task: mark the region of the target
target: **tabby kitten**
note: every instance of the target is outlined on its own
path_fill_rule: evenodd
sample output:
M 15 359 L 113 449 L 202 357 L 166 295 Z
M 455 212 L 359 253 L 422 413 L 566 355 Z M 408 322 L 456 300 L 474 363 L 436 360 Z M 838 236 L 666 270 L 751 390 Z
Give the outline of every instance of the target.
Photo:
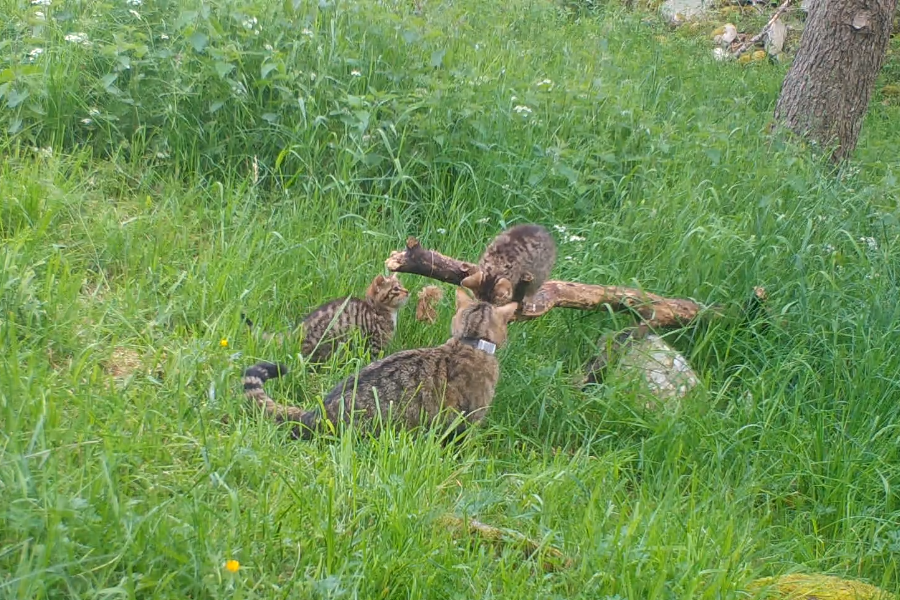
M 512 227 L 498 235 L 485 250 L 478 264 L 479 270 L 461 281 L 461 285 L 472 290 L 478 298 L 499 306 L 511 302 L 517 302 L 524 308 L 530 298 L 546 280 L 552 269 L 556 259 L 556 246 L 548 231 L 540 225 L 532 224 L 524 224 Z
M 371 354 L 376 355 L 390 343 L 396 328 L 398 310 L 408 301 L 409 293 L 396 276 L 385 277 L 379 273 L 368 287 L 364 299 L 343 297 L 332 300 L 315 309 L 302 320 L 300 327 L 302 337 L 301 352 L 307 359 L 317 363 L 326 361 L 341 343 L 347 342 L 354 330 L 360 331 Z M 271 339 L 271 334 L 263 334 L 265 339 Z M 253 325 L 247 320 L 248 325 Z
M 462 424 L 455 432 L 460 433 L 469 426 L 480 422 L 492 402 L 499 375 L 499 365 L 494 353 L 496 347 L 504 344 L 507 338 L 507 324 L 517 309 L 515 302 L 499 307 L 473 299 L 461 288 L 456 288 L 457 311 L 451 323 L 451 338 L 441 346 L 412 349 L 396 353 L 368 365 L 333 388 L 324 399 L 325 419 L 317 409 L 308 411 L 278 404 L 267 395 L 263 387 L 266 380 L 286 373 L 287 369 L 282 365 L 259 363 L 245 370 L 242 380 L 246 397 L 263 408 L 267 415 L 281 422 L 296 422 L 294 437 L 308 438 L 323 428 L 326 420 L 333 424 L 353 421 L 377 431 L 379 417 L 386 422 L 390 418 L 411 429 L 421 424 L 427 426 L 454 418 L 453 412 L 462 417 Z

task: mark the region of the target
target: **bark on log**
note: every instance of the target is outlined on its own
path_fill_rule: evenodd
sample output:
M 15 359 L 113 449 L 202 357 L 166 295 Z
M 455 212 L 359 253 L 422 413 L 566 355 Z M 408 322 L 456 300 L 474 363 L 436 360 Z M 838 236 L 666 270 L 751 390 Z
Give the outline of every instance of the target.
M 827 150 L 833 150 L 832 159 L 839 163 L 855 148 L 877 76 L 884 61 L 892 27 L 892 19 L 898 0 L 819 0 L 812 3 L 796 56 L 785 78 L 773 117 L 795 133 L 814 141 Z
M 528 320 L 540 317 L 556 307 L 585 310 L 591 310 L 606 306 L 615 311 L 630 311 L 636 313 L 646 325 L 654 329 L 679 327 L 690 324 L 703 313 L 711 310 L 715 312 L 720 307 L 707 307 L 691 300 L 667 298 L 632 288 L 550 280 L 545 282 L 514 320 Z M 405 250 L 393 252 L 384 264 L 390 271 L 416 274 L 456 285 L 477 269 L 477 265 L 452 258 L 422 247 L 414 237 L 408 237 Z

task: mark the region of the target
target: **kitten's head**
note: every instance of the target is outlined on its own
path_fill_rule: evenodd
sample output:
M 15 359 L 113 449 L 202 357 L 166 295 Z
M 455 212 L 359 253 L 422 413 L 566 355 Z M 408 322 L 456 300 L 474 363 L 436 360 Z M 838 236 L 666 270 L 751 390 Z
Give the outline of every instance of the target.
M 366 292 L 366 297 L 372 302 L 386 307 L 392 310 L 398 309 L 406 303 L 409 296 L 409 292 L 401 283 L 395 274 L 388 277 L 379 274 L 373 280 Z
M 478 297 L 485 298 L 489 298 L 492 303 L 499 306 L 505 305 L 513 300 L 513 287 L 511 281 L 505 277 L 485 276 L 483 271 L 479 270 L 473 274 L 468 276 L 462 280 L 460 285 L 473 291 Z
M 507 324 L 514 316 L 518 306 L 515 302 L 497 306 L 471 298 L 462 287 L 456 289 L 456 311 L 451 324 L 451 333 L 454 338 L 466 337 L 490 341 L 499 347 L 505 343 L 507 338 Z

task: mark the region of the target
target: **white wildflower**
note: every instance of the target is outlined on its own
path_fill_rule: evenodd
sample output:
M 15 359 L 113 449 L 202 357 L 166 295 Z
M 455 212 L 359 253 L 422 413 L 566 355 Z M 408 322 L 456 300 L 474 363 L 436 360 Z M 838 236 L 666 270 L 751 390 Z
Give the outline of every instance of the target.
M 126 4 L 130 6 L 137 7 L 141 6 L 142 4 L 142 0 L 126 0 Z
M 101 115 L 99 110 L 95 108 L 91 108 L 88 112 L 89 116 L 94 117 Z
M 490 218 L 489 217 L 486 217 L 476 220 L 476 223 L 481 224 L 485 224 L 489 222 L 490 220 Z
M 250 17 L 244 20 L 242 24 L 245 29 L 252 30 L 257 26 L 258 22 L 257 17 Z
M 725 49 L 720 47 L 716 47 L 713 51 L 713 56 L 715 60 L 720 61 L 725 61 L 728 57 L 728 53 Z
M 574 260 L 572 256 L 564 256 L 565 260 L 570 261 Z
M 537 84 L 537 87 L 543 87 L 548 86 L 546 87 L 552 86 L 553 82 L 549 79 L 544 79 Z
M 517 96 L 513 95 L 512 97 L 511 95 L 511 102 L 516 102 L 517 100 Z
M 71 43 L 81 44 L 85 45 L 90 44 L 86 33 L 77 32 L 75 33 L 69 33 L 64 36 L 64 40 Z
M 45 13 L 42 11 L 35 11 L 34 16 L 36 19 L 41 20 L 45 20 Z
M 272 45 L 267 43 L 267 44 L 264 45 L 265 50 L 266 50 L 273 53 L 274 49 Z
M 53 155 L 53 151 L 52 147 L 48 146 L 43 148 L 32 148 L 33 152 L 34 152 L 44 158 L 51 158 Z
M 304 28 L 301 33 L 306 36 L 309 37 L 313 37 L 313 32 L 308 28 Z
M 50 6 L 51 4 L 51 0 L 32 0 L 31 3 L 32 5 L 41 6 Z
M 93 124 L 93 120 L 90 118 L 85 118 L 81 120 L 81 123 L 85 125 L 89 125 Z
M 858 241 L 865 243 L 868 247 L 869 250 L 874 251 L 878 251 L 878 244 L 876 239 L 872 237 L 860 237 Z
M 362 75 L 360 71 L 356 69 L 355 69 L 351 71 L 351 76 L 356 77 L 361 77 L 361 75 Z
M 140 19 L 140 14 L 136 11 L 132 9 L 130 9 L 129 12 L 131 15 L 138 19 Z
M 163 160 L 169 158 L 170 154 L 166 151 L 160 151 L 156 153 L 156 158 L 159 159 Z
M 567 237 L 567 241 L 572 242 L 580 242 L 585 241 L 586 238 L 574 234 Z
M 44 49 L 39 47 L 37 47 L 28 52 L 28 56 L 30 60 L 34 60 L 44 53 Z
M 553 228 L 558 232 L 562 234 L 566 233 L 566 227 L 562 225 L 553 225 Z
M 523 105 L 516 105 L 513 110 L 519 115 L 526 116 L 532 113 L 532 109 L 527 106 Z
M 828 254 L 833 254 L 835 251 L 835 247 L 830 244 L 824 244 L 823 246 L 823 250 Z
M 316 73 L 312 72 L 309 75 L 311 81 L 315 81 L 317 77 Z
M 480 50 L 480 45 L 479 43 L 475 43 L 474 45 L 474 49 L 477 51 Z
M 161 34 L 160 35 L 160 39 L 163 40 L 168 40 L 169 38 L 169 36 L 167 34 L 163 33 Z
M 442 228 L 438 228 L 437 231 L 438 233 L 442 234 L 442 235 L 447 233 L 447 230 Z

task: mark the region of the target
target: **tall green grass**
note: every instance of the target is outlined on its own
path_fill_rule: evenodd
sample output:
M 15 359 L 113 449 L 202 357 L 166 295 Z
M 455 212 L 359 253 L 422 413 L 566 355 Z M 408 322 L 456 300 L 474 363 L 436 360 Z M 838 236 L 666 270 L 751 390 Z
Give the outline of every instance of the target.
M 873 102 L 854 163 L 834 174 L 805 149 L 764 136 L 785 67 L 716 63 L 705 41 L 611 10 L 586 17 L 545 1 L 428 3 L 352 2 L 56 2 L 46 5 L 0 0 L 0 120 L 4 158 L 0 171 L 0 596 L 12 598 L 735 598 L 753 577 L 796 571 L 822 571 L 900 589 L 900 426 L 898 328 L 897 108 Z M 722 322 L 683 332 L 675 340 L 704 379 L 702 388 L 675 411 L 648 414 L 630 389 L 614 384 L 579 390 L 580 371 L 603 333 L 626 323 L 618 316 L 562 310 L 512 327 L 495 404 L 483 428 L 457 448 L 403 433 L 298 443 L 245 407 L 240 392 L 239 369 L 259 358 L 282 360 L 295 370 L 270 392 L 306 406 L 369 358 L 359 354 L 312 373 L 298 359 L 296 341 L 280 349 L 245 329 L 241 311 L 268 330 L 286 329 L 316 303 L 363 287 L 409 234 L 444 253 L 472 261 L 502 227 L 528 219 L 551 227 L 560 247 L 555 278 L 628 285 L 709 302 L 742 302 L 756 284 L 766 286 L 773 315 L 768 329 Z M 501 549 L 455 537 L 436 518 L 449 512 L 514 529 L 573 556 L 574 567 L 548 574 L 513 546 Z M 443 342 L 448 334 L 453 295 L 448 293 L 437 325 L 418 324 L 406 308 L 390 351 Z M 401 275 L 414 295 L 428 280 Z M 227 558 L 241 561 L 235 575 L 222 568 Z

